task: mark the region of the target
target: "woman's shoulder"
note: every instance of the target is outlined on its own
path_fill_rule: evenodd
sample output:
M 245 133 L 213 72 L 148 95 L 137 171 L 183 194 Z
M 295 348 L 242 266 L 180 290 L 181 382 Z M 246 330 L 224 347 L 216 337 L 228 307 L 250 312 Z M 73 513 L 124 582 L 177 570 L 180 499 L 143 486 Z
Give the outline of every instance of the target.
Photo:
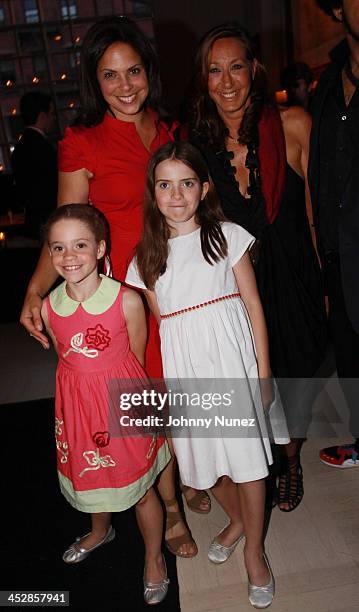
M 95 139 L 96 139 L 96 135 L 101 124 L 94 126 L 89 127 L 82 125 L 75 125 L 66 127 L 64 133 L 64 137 L 60 144 L 65 143 L 65 144 L 72 143 L 82 143 L 80 144 L 89 143 Z
M 311 125 L 311 117 L 309 113 L 303 108 L 299 106 L 291 106 L 287 107 L 280 107 L 279 110 L 284 129 L 299 130 Z
M 98 146 L 101 141 L 98 131 L 101 129 L 101 124 L 95 126 L 89 127 L 82 125 L 77 125 L 65 128 L 63 140 L 59 142 L 59 170 L 67 172 L 76 170 L 84 167 L 94 173 L 97 158 L 96 153 Z

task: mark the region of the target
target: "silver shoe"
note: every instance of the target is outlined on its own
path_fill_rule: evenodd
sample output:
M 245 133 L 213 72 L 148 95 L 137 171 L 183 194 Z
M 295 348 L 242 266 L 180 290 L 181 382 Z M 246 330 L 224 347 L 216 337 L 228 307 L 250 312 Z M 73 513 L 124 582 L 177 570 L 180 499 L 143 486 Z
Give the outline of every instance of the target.
M 82 561 L 87 557 L 96 549 L 105 544 L 110 542 L 114 539 L 115 535 L 115 531 L 112 526 L 110 526 L 106 535 L 103 540 L 89 549 L 81 548 L 78 543 L 82 538 L 78 537 L 74 543 L 70 545 L 68 549 L 63 554 L 62 558 L 65 563 L 71 564 L 78 563 Z
M 215 538 L 214 538 L 209 547 L 208 553 L 208 557 L 211 562 L 218 564 L 224 563 L 231 556 L 239 542 L 244 538 L 245 534 L 243 532 L 236 541 L 232 545 L 227 547 L 222 545 L 217 541 L 217 537 L 223 532 L 226 527 L 224 527 Z
M 274 596 L 275 590 L 275 582 L 273 574 L 267 558 L 265 553 L 263 553 L 263 557 L 267 566 L 270 576 L 270 581 L 267 585 L 263 586 L 256 586 L 248 582 L 248 594 L 249 600 L 252 606 L 256 608 L 262 609 L 266 608 L 271 605 Z
M 163 560 L 165 568 L 165 576 L 160 582 L 156 583 L 146 582 L 143 577 L 144 589 L 144 599 L 147 604 L 151 605 L 155 605 L 163 601 L 167 594 L 168 590 L 168 586 L 170 581 L 167 576 L 167 569 L 165 559 L 163 556 Z

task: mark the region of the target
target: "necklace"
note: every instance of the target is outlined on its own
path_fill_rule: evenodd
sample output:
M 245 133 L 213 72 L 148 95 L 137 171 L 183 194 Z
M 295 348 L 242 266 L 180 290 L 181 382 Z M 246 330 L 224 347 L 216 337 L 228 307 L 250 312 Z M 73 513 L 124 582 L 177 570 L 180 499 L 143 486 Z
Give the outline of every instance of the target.
M 359 78 L 355 76 L 352 70 L 350 62 L 350 61 L 349 57 L 344 66 L 344 70 L 345 74 L 354 87 L 357 88 L 359 85 Z
M 240 141 L 239 137 L 234 137 L 229 134 L 227 135 L 228 139 L 229 139 L 234 142 L 238 144 L 240 143 Z

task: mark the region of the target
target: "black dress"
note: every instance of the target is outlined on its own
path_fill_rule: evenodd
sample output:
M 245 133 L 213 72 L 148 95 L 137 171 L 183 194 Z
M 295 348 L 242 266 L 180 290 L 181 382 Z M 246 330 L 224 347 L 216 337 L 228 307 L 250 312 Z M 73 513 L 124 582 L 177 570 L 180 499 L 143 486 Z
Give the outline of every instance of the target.
M 271 367 L 275 378 L 308 378 L 313 376 L 325 358 L 327 337 L 326 320 L 321 274 L 312 242 L 305 204 L 305 189 L 303 180 L 287 163 L 285 191 L 279 212 L 273 224 L 267 224 L 264 206 L 250 198 L 244 198 L 240 192 L 238 183 L 235 178 L 235 168 L 230 164 L 231 155 L 225 151 L 216 152 L 194 136 L 191 142 L 200 149 L 206 160 L 227 219 L 241 225 L 259 239 L 258 260 L 255 267 L 258 287 L 264 310 L 268 329 Z

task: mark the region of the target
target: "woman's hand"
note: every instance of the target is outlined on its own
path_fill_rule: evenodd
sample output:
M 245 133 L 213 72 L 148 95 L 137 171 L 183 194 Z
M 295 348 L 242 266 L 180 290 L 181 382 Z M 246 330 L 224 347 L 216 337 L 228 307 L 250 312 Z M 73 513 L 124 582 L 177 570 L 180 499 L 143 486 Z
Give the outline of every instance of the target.
M 41 316 L 42 298 L 38 293 L 28 290 L 25 299 L 21 313 L 20 322 L 25 328 L 31 336 L 38 340 L 45 349 L 49 349 L 50 345 L 48 339 L 44 333 L 42 333 L 43 327 L 43 322 Z

